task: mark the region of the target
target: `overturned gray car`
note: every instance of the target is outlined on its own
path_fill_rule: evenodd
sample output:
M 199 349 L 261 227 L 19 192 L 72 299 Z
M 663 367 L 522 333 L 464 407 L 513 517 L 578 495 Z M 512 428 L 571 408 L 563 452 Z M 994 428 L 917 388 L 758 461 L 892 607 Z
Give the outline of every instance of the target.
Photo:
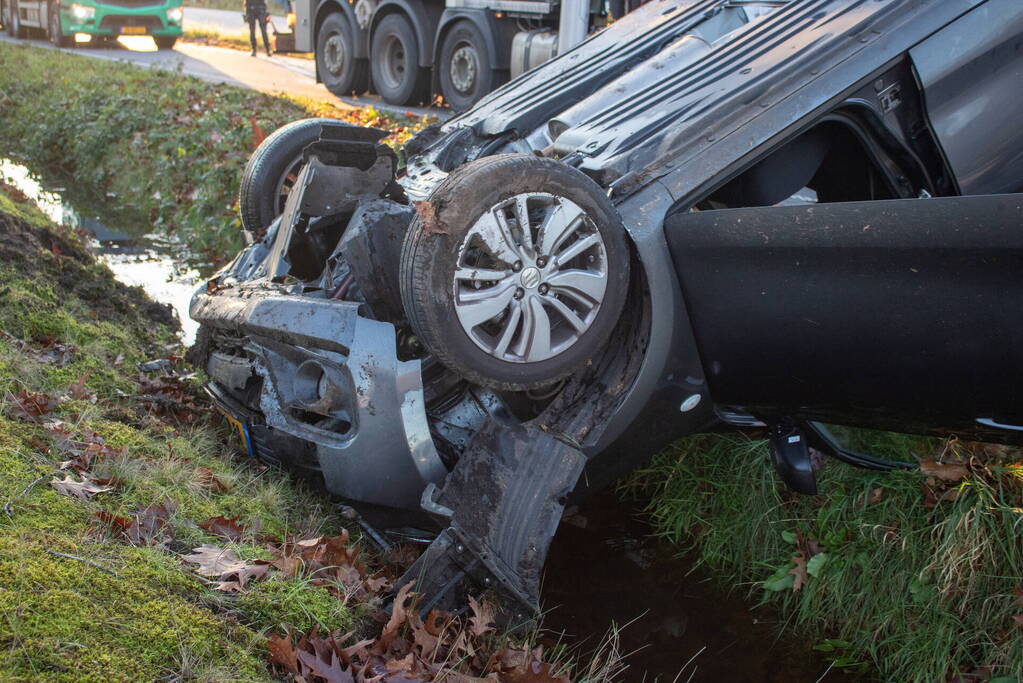
M 372 524 L 433 539 L 408 576 L 427 597 L 422 608 L 457 605 L 467 595 L 492 588 L 523 607 L 534 607 L 547 548 L 565 505 L 639 466 L 658 449 L 682 435 L 723 428 L 762 430 L 782 479 L 798 492 L 817 493 L 811 449 L 866 468 L 906 467 L 843 447 L 825 423 L 1017 443 L 1023 441 L 1023 320 L 1023 133 L 1018 124 L 1023 102 L 1023 5 L 1016 0 L 653 0 L 563 55 L 521 76 L 449 122 L 420 133 L 404 147 L 405 167 L 376 131 L 320 119 L 295 122 L 271 135 L 249 160 L 240 203 L 250 245 L 194 296 L 190 315 L 202 324 L 196 348 L 217 407 L 239 425 L 251 455 L 308 475 L 351 502 Z

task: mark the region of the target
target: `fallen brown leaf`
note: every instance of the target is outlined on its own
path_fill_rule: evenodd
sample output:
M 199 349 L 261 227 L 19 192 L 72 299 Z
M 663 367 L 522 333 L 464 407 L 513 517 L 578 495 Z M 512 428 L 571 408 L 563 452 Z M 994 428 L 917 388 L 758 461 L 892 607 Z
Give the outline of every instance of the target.
M 219 536 L 228 540 L 237 542 L 241 540 L 246 530 L 244 526 L 238 523 L 238 518 L 227 518 L 223 516 L 218 516 L 209 519 L 197 526 L 215 536 Z
M 217 587 L 223 590 L 234 590 L 230 580 L 234 579 L 238 584 L 237 589 L 243 589 L 248 580 L 263 578 L 271 568 L 268 563 L 260 562 L 250 563 L 239 558 L 232 550 L 206 544 L 194 549 L 192 554 L 182 557 L 183 561 L 197 565 L 196 572 L 204 576 L 216 578 L 221 582 Z
M 83 475 L 82 481 L 76 481 L 68 475 L 63 480 L 53 479 L 50 484 L 59 492 L 65 495 L 82 499 L 88 499 L 97 494 L 113 490 L 113 487 L 105 485 L 104 481 L 89 478 L 87 475 Z
M 13 396 L 11 412 L 14 417 L 27 421 L 38 422 L 42 416 L 50 413 L 59 405 L 60 401 L 58 397 L 44 392 L 35 392 L 21 391 Z
M 805 555 L 801 552 L 797 552 L 791 559 L 795 565 L 788 573 L 795 577 L 792 588 L 793 592 L 798 592 L 806 582 L 808 577 L 806 566 L 807 562 Z

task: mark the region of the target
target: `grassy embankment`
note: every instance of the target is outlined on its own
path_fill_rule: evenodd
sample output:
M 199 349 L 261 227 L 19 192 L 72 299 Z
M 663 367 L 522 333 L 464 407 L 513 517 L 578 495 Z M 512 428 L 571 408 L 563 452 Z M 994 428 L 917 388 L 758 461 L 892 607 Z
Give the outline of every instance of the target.
M 922 471 L 875 473 L 829 461 L 820 475 L 820 496 L 801 497 L 786 493 L 769 467 L 765 443 L 736 436 L 703 436 L 680 441 L 627 483 L 626 490 L 653 497 L 648 508 L 657 529 L 672 542 L 695 549 L 705 566 L 782 611 L 794 628 L 835 658 L 836 665 L 879 671 L 885 681 L 991 681 L 1017 683 L 1023 679 L 1023 468 L 1020 450 L 862 431 L 867 451 L 922 461 Z
M 335 117 L 358 125 L 385 127 L 393 132 L 387 141 L 397 145 L 430 121 L 422 118 L 398 117 L 367 107 L 355 109 L 288 97 L 270 96 L 230 86 L 213 85 L 181 74 L 150 70 L 20 45 L 0 44 L 0 154 L 64 177 L 117 205 L 117 210 L 152 224 L 154 231 L 174 236 L 187 248 L 192 262 L 206 269 L 233 256 L 241 244 L 236 200 L 240 175 L 249 155 L 263 137 L 284 123 L 310 116 Z
M 188 380 L 141 378 L 135 363 L 179 352 L 163 309 L 115 282 L 109 271 L 93 261 L 72 233 L 51 227 L 30 204 L 12 201 L 18 193 L 0 185 L 0 277 L 4 281 L 0 311 L 0 504 L 0 678 L 11 680 L 65 679 L 70 680 L 259 680 L 271 677 L 262 634 L 270 629 L 353 628 L 362 613 L 337 600 L 326 588 L 309 586 L 307 578 L 274 576 L 237 597 L 218 591 L 184 567 L 178 553 L 206 543 L 233 550 L 242 558 L 269 559 L 265 543 L 301 533 L 337 533 L 336 517 L 323 501 L 281 476 L 226 457 L 227 432 L 203 414 L 192 411 Z M 64 496 L 51 482 L 68 479 L 79 483 L 93 479 L 101 492 L 76 499 L 73 484 Z M 207 532 L 199 525 L 219 516 L 236 519 L 237 539 L 228 543 L 218 526 Z

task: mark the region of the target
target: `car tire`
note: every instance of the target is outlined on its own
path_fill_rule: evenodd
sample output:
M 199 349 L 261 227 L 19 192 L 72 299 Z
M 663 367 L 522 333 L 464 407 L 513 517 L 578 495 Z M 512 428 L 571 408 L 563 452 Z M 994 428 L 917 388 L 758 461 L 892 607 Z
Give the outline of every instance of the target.
M 239 190 L 239 207 L 243 229 L 248 231 L 260 239 L 272 222 L 282 213 L 287 194 L 303 165 L 302 156 L 304 148 L 318 139 L 321 124 L 327 120 L 336 126 L 339 122 L 332 119 L 309 118 L 293 122 L 276 130 L 264 140 L 250 157 L 243 172 Z
M 471 107 L 480 99 L 497 85 L 498 78 L 492 66 L 485 38 L 479 28 L 470 21 L 463 20 L 455 23 L 447 33 L 442 43 L 439 66 L 439 81 L 441 93 L 445 101 L 454 111 L 463 111 Z
M 176 36 L 154 36 L 154 42 L 159 50 L 170 50 L 174 48 L 178 39 Z
M 601 188 L 581 172 L 555 160 L 520 154 L 487 157 L 456 169 L 431 194 L 428 207 L 421 205 L 403 243 L 400 277 L 402 298 L 407 317 L 417 337 L 440 362 L 468 381 L 499 390 L 524 390 L 549 385 L 572 374 L 594 358 L 607 341 L 621 313 L 628 291 L 630 254 L 622 221 Z M 480 226 L 490 225 L 486 215 L 514 211 L 518 217 L 518 201 L 523 201 L 525 221 L 506 213 L 504 225 L 528 223 L 535 250 L 523 247 L 522 231 L 515 227 L 517 246 L 506 240 L 502 266 L 484 239 L 477 243 Z M 479 275 L 495 275 L 490 286 L 480 287 Z M 493 317 L 479 316 L 479 310 L 498 311 Z M 486 297 L 488 309 L 471 308 Z M 555 226 L 547 236 L 541 225 Z
M 371 67 L 374 88 L 388 104 L 401 106 L 421 103 L 429 98 L 429 71 L 420 65 L 418 52 L 419 46 L 413 25 L 405 15 L 400 13 L 386 15 L 374 29 L 371 42 Z
M 55 3 L 49 6 L 48 11 L 48 36 L 51 43 L 58 47 L 72 47 L 74 44 L 74 36 L 66 36 L 63 32 L 60 19 L 59 8 Z
M 358 95 L 366 92 L 369 84 L 369 69 L 368 60 L 358 59 L 354 56 L 354 48 L 355 34 L 349 21 L 342 13 L 335 12 L 328 15 L 320 26 L 317 36 L 317 48 L 315 53 L 317 73 L 326 88 L 336 96 Z

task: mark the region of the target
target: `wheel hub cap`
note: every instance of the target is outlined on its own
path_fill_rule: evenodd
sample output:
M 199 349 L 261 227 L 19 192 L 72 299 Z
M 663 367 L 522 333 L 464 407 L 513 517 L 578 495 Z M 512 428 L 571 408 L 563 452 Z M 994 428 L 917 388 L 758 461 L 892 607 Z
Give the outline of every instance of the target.
M 333 34 L 327 40 L 325 46 L 325 63 L 330 73 L 336 76 L 342 72 L 344 67 L 344 46 L 342 37 L 337 34 Z
M 454 306 L 460 325 L 475 345 L 492 356 L 508 362 L 541 362 L 564 352 L 584 335 L 597 316 L 607 285 L 607 253 L 599 232 L 584 210 L 569 199 L 545 193 L 521 193 L 488 209 L 472 226 L 460 245 L 453 280 Z
M 475 50 L 468 46 L 461 46 L 453 53 L 450 71 L 452 83 L 460 93 L 469 93 L 474 89 L 477 69 L 477 63 Z

